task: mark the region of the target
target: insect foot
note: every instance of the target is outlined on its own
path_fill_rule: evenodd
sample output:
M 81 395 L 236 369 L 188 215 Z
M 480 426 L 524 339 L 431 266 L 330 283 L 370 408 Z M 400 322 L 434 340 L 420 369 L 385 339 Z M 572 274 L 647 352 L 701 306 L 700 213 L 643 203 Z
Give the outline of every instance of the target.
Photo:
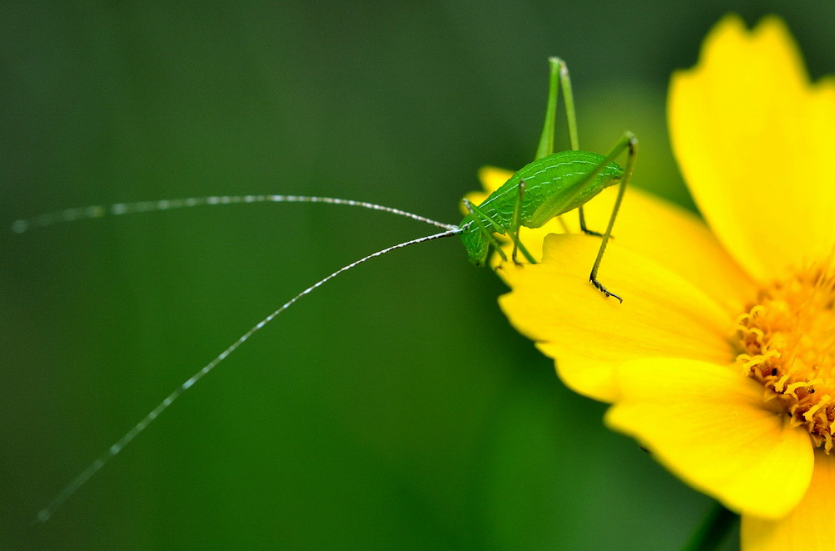
M 611 292 L 597 280 L 594 276 L 590 276 L 589 280 L 593 286 L 603 293 L 607 297 L 613 297 L 617 299 L 621 304 L 624 300 L 618 295 Z
M 588 229 L 584 228 L 581 228 L 581 231 L 586 235 L 594 236 L 599 237 L 603 237 L 605 233 L 602 233 Z M 615 236 L 610 236 L 611 239 Z

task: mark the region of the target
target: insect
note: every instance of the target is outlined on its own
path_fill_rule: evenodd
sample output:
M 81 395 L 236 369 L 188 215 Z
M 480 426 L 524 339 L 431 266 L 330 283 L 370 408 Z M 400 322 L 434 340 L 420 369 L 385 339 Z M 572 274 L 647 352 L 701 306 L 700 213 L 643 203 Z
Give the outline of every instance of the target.
M 387 247 L 344 266 L 300 292 L 255 325 L 180 385 L 64 488 L 37 516 L 39 522 L 44 522 L 71 496 L 185 392 L 222 362 L 254 334 L 299 300 L 339 275 L 369 260 L 409 246 L 457 235 L 461 238 L 471 262 L 479 267 L 486 264 L 491 250 L 495 250 L 503 260 L 507 258 L 496 235 L 508 237 L 514 244 L 510 259 L 518 265 L 520 252 L 529 263 L 536 260 L 523 244 L 519 233 L 524 228 L 536 228 L 572 210 L 579 210 L 581 231 L 601 239 L 597 255 L 589 275 L 590 283 L 607 298 L 612 297 L 622 302 L 622 298 L 606 288 L 596 277 L 627 185 L 633 172 L 637 151 L 637 139 L 630 133 L 625 133 L 608 154 L 603 155 L 579 150 L 576 119 L 569 75 L 563 60 L 552 58 L 550 62 L 549 90 L 545 121 L 535 160 L 518 171 L 503 185 L 478 206 L 464 199 L 466 215 L 459 225 L 446 224 L 398 209 L 355 200 L 291 195 L 256 195 L 179 199 L 70 209 L 15 222 L 11 228 L 18 233 L 63 222 L 114 215 L 233 203 L 288 202 L 323 203 L 382 211 L 439 227 L 443 231 Z M 606 229 L 601 234 L 586 228 L 582 207 L 604 189 L 619 184 L 619 191 Z M 571 150 L 553 153 L 557 99 L 560 86 L 564 91 Z M 615 159 L 626 152 L 628 156 L 625 169 L 616 163 Z

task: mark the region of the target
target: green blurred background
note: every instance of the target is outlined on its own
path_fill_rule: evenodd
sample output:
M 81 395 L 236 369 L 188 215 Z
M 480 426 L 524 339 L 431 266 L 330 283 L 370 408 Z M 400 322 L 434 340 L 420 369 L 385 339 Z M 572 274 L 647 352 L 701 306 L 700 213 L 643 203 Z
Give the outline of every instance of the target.
M 388 245 L 432 232 L 431 228 L 382 214 L 320 205 L 259 205 L 194 209 L 57 226 L 21 236 L 1 234 L 0 549 L 232 549 L 674 549 L 680 547 L 709 507 L 709 500 L 680 484 L 629 440 L 602 427 L 603 405 L 571 394 L 556 379 L 551 362 L 508 326 L 495 301 L 506 288 L 490 271 L 471 268 L 457 239 L 422 245 L 378 259 L 332 282 L 275 321 L 191 391 L 42 526 L 32 528 L 34 516 L 65 484 L 173 389 L 269 312 L 306 286 L 348 262 Z M 271 193 L 319 194 L 378 202 L 455 223 L 460 196 L 477 187 L 476 170 L 487 163 L 516 169 L 532 159 L 545 106 L 548 55 L 562 55 L 572 68 L 583 148 L 606 150 L 626 128 L 640 135 L 642 147 L 635 183 L 690 206 L 669 149 L 665 125 L 665 94 L 670 71 L 694 64 L 703 35 L 726 11 L 738 11 L 751 23 L 770 11 L 785 15 L 816 77 L 835 70 L 833 2 L 496 2 L 241 2 L 4 2 L 0 8 L 0 222 L 71 206 L 216 194 Z

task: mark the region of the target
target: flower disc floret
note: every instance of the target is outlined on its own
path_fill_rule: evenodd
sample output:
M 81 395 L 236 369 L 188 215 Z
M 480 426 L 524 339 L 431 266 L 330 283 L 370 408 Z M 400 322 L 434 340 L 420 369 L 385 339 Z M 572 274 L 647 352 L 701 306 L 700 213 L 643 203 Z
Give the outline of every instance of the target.
M 755 302 L 738 320 L 737 331 L 743 351 L 737 358 L 744 373 L 765 386 L 765 400 L 779 400 L 794 426 L 804 427 L 809 433 L 814 445 L 823 448 L 828 454 L 832 449 L 835 430 L 835 314 L 835 276 L 829 268 L 813 267 L 782 281 L 776 282 L 762 289 Z

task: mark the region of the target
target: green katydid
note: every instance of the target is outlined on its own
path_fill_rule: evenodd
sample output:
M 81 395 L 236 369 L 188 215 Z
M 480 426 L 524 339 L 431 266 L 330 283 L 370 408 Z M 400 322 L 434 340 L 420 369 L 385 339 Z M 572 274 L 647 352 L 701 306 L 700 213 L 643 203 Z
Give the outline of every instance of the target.
M 461 224 L 463 240 L 471 262 L 478 266 L 484 265 L 492 246 L 503 259 L 507 260 L 493 234 L 509 234 L 514 243 L 513 262 L 519 249 L 531 263 L 535 262 L 532 255 L 526 250 L 519 237 L 521 227 L 538 228 L 558 216 L 575 209 L 579 211 L 581 229 L 584 233 L 603 237 L 589 277 L 591 283 L 607 297 L 622 298 L 607 290 L 597 279 L 597 273 L 621 203 L 625 189 L 631 177 L 637 152 L 637 137 L 626 131 L 607 156 L 579 150 L 576 118 L 569 75 L 565 63 L 557 58 L 551 58 L 550 88 L 545 122 L 535 161 L 522 168 L 477 207 L 464 200 L 468 214 Z M 587 229 L 582 206 L 606 188 L 616 184 L 621 184 L 605 233 L 601 234 Z M 571 151 L 553 153 L 554 123 L 557 99 L 560 81 L 564 90 Z M 625 171 L 613 160 L 628 149 L 629 155 Z
M 589 278 L 592 285 L 607 297 L 622 298 L 608 290 L 596 278 L 626 187 L 633 171 L 637 150 L 637 138 L 627 131 L 606 156 L 579 150 L 571 84 L 565 62 L 551 57 L 548 101 L 543 129 L 534 161 L 521 169 L 479 205 L 474 205 L 465 199 L 463 203 L 467 214 L 459 225 L 446 224 L 398 209 L 360 201 L 323 197 L 280 195 L 258 195 L 192 198 L 74 208 L 14 222 L 12 229 L 17 233 L 59 223 L 106 216 L 219 204 L 271 202 L 310 202 L 351 206 L 382 211 L 416 220 L 442 228 L 442 232 L 396 244 L 346 265 L 302 291 L 251 328 L 206 365 L 179 386 L 61 491 L 38 515 L 38 522 L 44 522 L 72 495 L 178 398 L 258 331 L 298 300 L 337 276 L 367 261 L 403 247 L 460 234 L 472 264 L 484 266 L 492 247 L 504 260 L 508 260 L 494 234 L 508 235 L 513 242 L 512 261 L 518 264 L 517 254 L 520 250 L 529 262 L 535 263 L 535 259 L 522 243 L 519 234 L 522 227 L 536 228 L 561 215 L 575 209 L 579 211 L 581 231 L 602 238 Z M 603 234 L 591 231 L 585 225 L 583 205 L 605 189 L 616 184 L 620 186 L 608 224 Z M 571 150 L 553 153 L 557 101 L 560 85 L 564 91 Z M 613 159 L 628 151 L 627 168 L 621 168 Z

